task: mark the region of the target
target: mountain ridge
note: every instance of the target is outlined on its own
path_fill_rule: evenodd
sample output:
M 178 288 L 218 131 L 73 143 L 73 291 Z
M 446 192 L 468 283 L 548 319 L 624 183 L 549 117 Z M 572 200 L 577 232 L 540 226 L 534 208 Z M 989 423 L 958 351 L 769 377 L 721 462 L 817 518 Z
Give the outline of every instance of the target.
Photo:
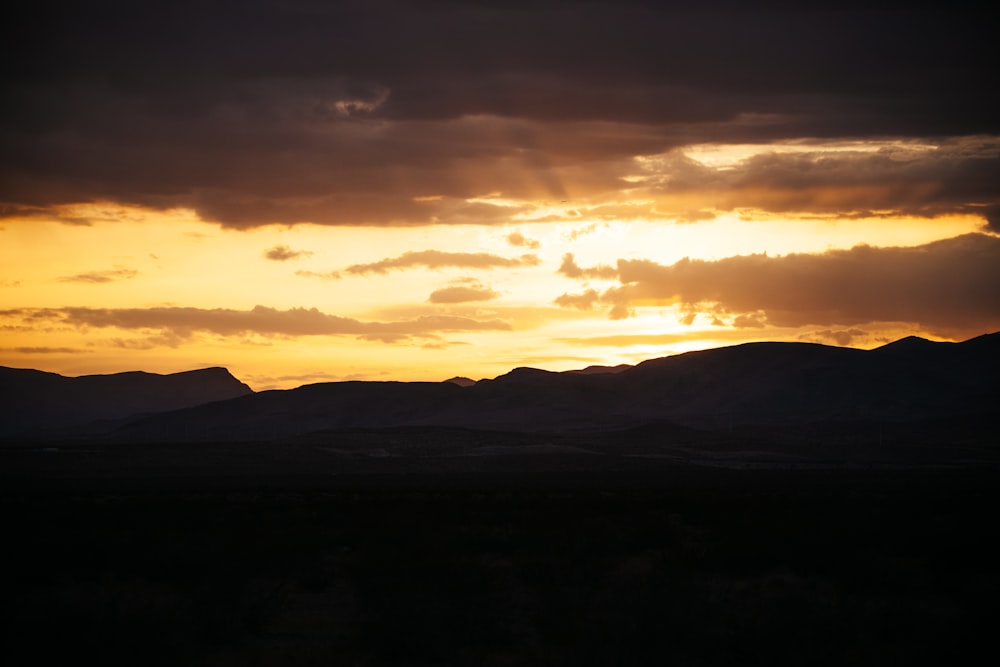
M 352 428 L 441 427 L 523 432 L 565 432 L 605 431 L 666 422 L 712 431 L 738 424 L 784 425 L 872 420 L 905 422 L 920 419 L 991 413 L 1000 395 L 1000 332 L 948 345 L 910 337 L 870 350 L 797 342 L 754 342 L 646 360 L 633 366 L 598 367 L 592 372 L 545 370 L 520 366 L 497 377 L 470 383 L 451 380 L 440 382 L 357 381 L 306 384 L 292 389 L 254 392 L 223 369 L 213 368 L 164 376 L 142 373 L 84 377 L 129 380 L 173 377 L 175 382 L 213 379 L 235 394 L 200 402 L 191 394 L 186 405 L 125 413 L 125 408 L 97 419 L 117 420 L 91 429 L 113 439 L 143 441 L 273 440 L 317 432 Z M 84 423 L 63 419 L 63 428 Z M 0 368 L 0 396 L 3 386 L 4 369 Z M 22 429 L 21 433 L 40 434 L 40 430 Z M 90 379 L 91 384 L 112 381 Z
M 57 434 L 69 429 L 97 422 L 113 422 L 143 414 L 164 412 L 236 397 L 253 392 L 250 387 L 236 378 L 224 367 L 211 367 L 168 374 L 133 371 L 119 373 L 66 376 L 50 372 L 0 366 L 0 404 L 5 405 L 5 413 L 0 421 L 0 438 L 26 434 L 41 435 L 46 433 Z

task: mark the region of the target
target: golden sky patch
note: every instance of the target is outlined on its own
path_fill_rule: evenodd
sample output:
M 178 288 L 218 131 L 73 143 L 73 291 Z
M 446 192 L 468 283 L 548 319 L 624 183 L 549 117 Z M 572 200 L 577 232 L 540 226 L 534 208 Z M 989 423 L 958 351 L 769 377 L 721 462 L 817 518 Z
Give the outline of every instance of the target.
M 557 298 L 591 289 L 598 296 L 617 285 L 617 261 L 644 260 L 667 266 L 687 258 L 711 261 L 751 254 L 823 253 L 857 246 L 917 246 L 983 229 L 978 215 L 799 218 L 758 210 L 723 212 L 699 222 L 652 219 L 619 220 L 586 216 L 586 207 L 557 202 L 486 199 L 482 200 L 532 214 L 515 213 L 505 225 L 449 225 L 394 228 L 267 225 L 241 231 L 201 221 L 190 209 L 156 210 L 107 203 L 61 207 L 51 215 L 9 220 L 0 231 L 0 263 L 3 267 L 0 326 L 5 326 L 0 363 L 75 374 L 142 369 L 167 372 L 218 364 L 258 381 L 258 388 L 296 386 L 297 379 L 321 372 L 332 378 L 435 380 L 457 375 L 488 378 L 504 372 L 519 359 L 544 359 L 551 370 L 565 370 L 591 364 L 612 365 L 743 340 L 803 338 L 870 344 L 904 327 L 874 323 L 851 335 L 849 327 L 733 327 L 755 321 L 750 315 L 696 312 L 656 296 L 634 295 L 632 318 L 609 319 L 607 302 L 594 301 L 593 307 L 558 308 Z M 398 333 L 371 334 L 360 331 L 303 336 L 292 331 L 226 332 L 173 330 L 157 326 L 130 328 L 77 323 L 39 315 L 41 309 L 192 309 L 248 312 L 260 307 L 281 312 L 311 308 L 326 316 L 376 324 L 446 318 L 505 323 L 482 330 L 426 329 L 413 338 L 401 323 Z M 606 267 L 572 279 L 558 272 L 568 252 L 581 268 Z M 535 214 L 555 222 L 527 222 Z M 366 265 L 390 270 L 351 270 Z

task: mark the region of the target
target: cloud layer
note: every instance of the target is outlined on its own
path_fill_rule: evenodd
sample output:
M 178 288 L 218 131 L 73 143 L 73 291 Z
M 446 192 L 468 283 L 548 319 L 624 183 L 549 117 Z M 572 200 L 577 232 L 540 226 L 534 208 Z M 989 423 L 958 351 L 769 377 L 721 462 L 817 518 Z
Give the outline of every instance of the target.
M 437 304 L 449 304 L 492 300 L 498 297 L 499 293 L 489 288 L 479 285 L 454 285 L 433 291 L 429 298 L 429 302 Z
M 285 261 L 297 259 L 311 255 L 311 251 L 296 250 L 284 245 L 277 245 L 264 252 L 264 258 L 274 261 Z
M 541 262 L 536 255 L 526 254 L 516 258 L 508 258 L 488 253 L 473 253 L 449 252 L 433 250 L 410 251 L 396 257 L 388 258 L 371 263 L 352 265 L 343 270 L 347 274 L 361 275 L 373 273 L 384 274 L 391 270 L 403 270 L 418 267 L 431 269 L 450 268 L 484 269 L 505 268 L 524 266 L 536 266 Z
M 130 279 L 140 274 L 138 271 L 130 269 L 110 269 L 112 270 L 93 271 L 61 277 L 57 280 L 61 282 L 72 282 L 98 284 Z
M 410 338 L 436 338 L 440 333 L 497 330 L 510 330 L 510 323 L 498 319 L 482 320 L 450 315 L 427 315 L 404 321 L 384 322 L 368 322 L 323 313 L 315 308 L 294 308 L 286 310 L 257 306 L 250 310 L 208 309 L 185 307 L 123 308 L 91 308 L 71 307 L 56 309 L 16 309 L 0 311 L 0 317 L 8 320 L 51 321 L 79 328 L 112 328 L 122 330 L 156 331 L 168 336 L 176 344 L 198 331 L 225 336 L 240 336 L 254 334 L 264 336 L 323 336 L 352 335 L 367 339 L 393 342 Z
M 735 327 L 851 326 L 874 322 L 899 322 L 916 324 L 945 336 L 973 335 L 1000 328 L 1000 280 L 996 280 L 1000 259 L 1000 238 L 982 234 L 970 234 L 917 247 L 859 247 L 816 254 L 792 254 L 776 257 L 761 255 L 734 256 L 715 261 L 685 259 L 667 266 L 646 260 L 618 260 L 617 271 L 621 286 L 610 288 L 599 296 L 599 301 L 612 306 L 611 317 L 627 317 L 636 305 L 677 304 L 692 312 L 703 312 L 717 318 L 730 316 Z M 581 294 L 560 296 L 556 304 L 587 309 L 598 302 L 596 291 L 590 290 Z
M 273 0 L 235 5 L 220 0 L 153 2 L 104 2 L 97 8 L 62 1 L 35 3 L 8 17 L 8 31 L 32 48 L 0 59 L 0 202 L 5 216 L 57 215 L 56 204 L 102 200 L 161 208 L 186 207 L 232 228 L 307 221 L 338 225 L 394 225 L 507 222 L 524 209 L 480 200 L 497 191 L 510 201 L 583 202 L 619 215 L 637 188 L 628 176 L 643 175 L 646 198 L 664 198 L 670 207 L 640 205 L 635 213 L 705 217 L 704 203 L 678 200 L 679 194 L 724 193 L 708 200 L 708 208 L 764 207 L 768 210 L 915 210 L 930 213 L 997 206 L 997 157 L 956 151 L 955 138 L 998 136 L 991 23 L 960 6 L 901 11 L 880 2 L 803 8 L 755 7 L 728 1 L 703 3 L 433 2 L 416 5 L 398 0 L 316 3 L 305 0 Z M 888 137 L 916 138 L 942 148 L 914 163 L 894 163 L 890 155 L 845 157 L 827 164 L 814 156 L 764 159 L 730 174 L 699 172 L 680 162 L 673 150 L 699 143 L 825 142 Z M 635 165 L 634 156 L 666 156 L 651 174 Z

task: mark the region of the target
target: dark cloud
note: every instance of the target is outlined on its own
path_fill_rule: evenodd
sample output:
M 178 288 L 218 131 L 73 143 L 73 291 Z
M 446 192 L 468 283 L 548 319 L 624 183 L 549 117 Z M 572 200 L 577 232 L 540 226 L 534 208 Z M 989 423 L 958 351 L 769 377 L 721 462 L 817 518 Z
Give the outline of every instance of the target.
M 412 338 L 434 337 L 441 333 L 497 330 L 510 330 L 510 323 L 497 319 L 483 320 L 451 315 L 426 315 L 403 321 L 387 322 L 366 322 L 324 313 L 314 308 L 296 308 L 281 310 L 256 305 L 252 310 L 208 309 L 185 307 L 124 308 L 105 308 L 20 309 L 0 311 L 0 317 L 33 321 L 52 320 L 75 327 L 108 328 L 158 332 L 157 336 L 140 343 L 149 346 L 176 346 L 197 331 L 230 337 L 255 334 L 263 336 L 321 336 L 352 335 L 367 339 L 391 342 Z
M 25 346 L 20 347 L 2 348 L 20 354 L 76 354 L 83 353 L 86 351 L 81 349 L 66 347 Z
M 682 209 L 687 194 L 695 193 L 712 203 L 716 210 L 757 209 L 779 213 L 801 213 L 847 217 L 878 216 L 905 214 L 929 217 L 949 213 L 972 213 L 989 218 L 990 210 L 983 211 L 981 203 L 1000 199 L 1000 139 L 993 137 L 969 137 L 925 143 L 911 142 L 882 142 L 866 146 L 819 145 L 790 152 L 766 152 L 721 169 L 703 165 L 676 151 L 648 163 L 648 192 L 665 196 L 668 207 L 672 197 L 678 201 L 671 214 L 697 218 L 700 213 Z M 792 146 L 775 147 L 786 150 Z
M 325 224 L 510 223 L 510 208 L 465 201 L 497 190 L 507 197 L 564 199 L 625 188 L 622 166 L 633 155 L 655 155 L 690 143 L 881 137 L 939 138 L 1000 133 L 993 77 L 993 24 L 980 12 L 957 5 L 899 12 L 896 3 L 842 3 L 794 8 L 731 2 L 681 3 L 354 2 L 153 0 L 146 2 L 37 2 L 6 17 L 7 39 L 0 68 L 0 197 L 7 217 L 70 202 L 107 200 L 163 208 L 191 206 L 204 218 L 235 227 L 310 221 Z M 997 202 L 995 191 L 988 199 L 947 199 L 946 205 Z
M 377 262 L 352 265 L 344 269 L 346 273 L 357 275 L 373 273 L 383 274 L 391 270 L 400 270 L 418 267 L 433 269 L 451 267 L 485 269 L 518 267 L 523 266 L 536 266 L 541 262 L 535 254 L 525 254 L 518 258 L 509 258 L 487 253 L 464 253 L 426 250 L 424 251 L 408 251 L 397 257 L 384 259 Z
M 57 278 L 61 282 L 75 282 L 99 284 L 129 279 L 139 275 L 139 271 L 128 269 L 115 269 L 109 270 L 88 272 Z
M 1000 204 L 995 204 L 983 208 L 983 215 L 987 222 L 988 227 L 995 232 L 1000 233 Z
M 781 327 L 856 325 L 875 322 L 913 323 L 945 336 L 970 335 L 1000 329 L 1000 280 L 996 279 L 1000 258 L 1000 237 L 981 234 L 971 234 L 916 247 L 857 247 L 818 254 L 792 254 L 773 258 L 766 255 L 735 256 L 715 261 L 684 259 L 666 267 L 646 260 L 618 260 L 618 274 L 623 286 L 609 289 L 600 298 L 613 306 L 612 317 L 623 317 L 635 306 L 660 303 L 677 303 L 689 309 L 735 315 L 737 327 L 764 324 Z
M 66 213 L 54 206 L 46 205 L 23 205 L 6 202 L 8 203 L 0 203 L 0 218 L 15 218 L 29 220 L 55 219 L 64 224 L 82 226 L 89 226 L 93 223 L 92 219 Z M 11 187 L 5 195 L 14 198 L 31 196 L 30 192 L 19 192 L 19 187 Z M 62 203 L 73 201 L 72 197 L 68 198 L 55 197 L 50 203 Z M 38 201 L 45 201 L 44 197 Z M 0 184 L 2 189 L 4 184 Z
M 149 106 L 161 115 L 190 116 L 217 100 L 238 103 L 239 98 L 217 84 L 242 79 L 290 82 L 308 78 L 322 79 L 326 95 L 315 100 L 316 112 L 335 117 L 375 113 L 388 118 L 448 118 L 481 113 L 565 119 L 624 117 L 634 120 L 697 120 L 707 115 L 726 118 L 739 111 L 767 112 L 778 104 L 816 113 L 816 108 L 832 107 L 830 114 L 862 113 L 864 119 L 841 118 L 839 123 L 888 123 L 889 112 L 899 112 L 895 126 L 935 124 L 966 127 L 991 122 L 991 114 L 979 107 L 984 95 L 991 32 L 982 15 L 959 6 L 902 12 L 888 3 L 799 8 L 712 2 L 694 7 L 687 3 L 447 2 L 413 4 L 400 0 L 356 2 L 267 1 L 238 6 L 228 2 L 103 3 L 97 10 L 67 2 L 45 3 L 12 19 L 11 28 L 37 48 L 36 56 L 4 65 L 5 79 L 15 82 L 102 80 L 117 88 L 156 96 Z
M 286 261 L 312 255 L 313 253 L 309 251 L 294 250 L 287 246 L 283 245 L 277 245 L 265 251 L 264 257 L 270 260 L 277 261 Z

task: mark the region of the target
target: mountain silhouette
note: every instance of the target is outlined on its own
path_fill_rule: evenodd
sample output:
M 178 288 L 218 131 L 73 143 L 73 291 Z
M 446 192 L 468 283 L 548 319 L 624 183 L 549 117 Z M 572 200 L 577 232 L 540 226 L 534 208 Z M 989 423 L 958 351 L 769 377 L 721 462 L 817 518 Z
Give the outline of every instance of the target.
M 70 377 L 36 370 L 0 367 L 0 405 L 4 406 L 0 426 L 0 437 L 33 434 L 75 432 L 70 431 L 95 422 L 120 420 L 141 415 L 175 410 L 253 393 L 249 387 L 235 378 L 224 368 L 209 368 L 166 375 L 138 372 Z
M 608 431 L 666 422 L 707 430 L 723 430 L 738 425 L 797 425 L 814 423 L 871 421 L 904 422 L 994 414 L 1000 394 L 1000 334 L 990 334 L 960 343 L 937 343 L 911 337 L 871 351 L 806 343 L 751 343 L 659 358 L 609 372 L 555 372 L 519 367 L 501 376 L 466 386 L 453 382 L 345 382 L 312 384 L 289 390 L 267 391 L 130 421 L 114 431 L 117 438 L 135 440 L 253 441 L 290 437 L 327 430 L 429 426 L 516 432 L 561 432 Z

